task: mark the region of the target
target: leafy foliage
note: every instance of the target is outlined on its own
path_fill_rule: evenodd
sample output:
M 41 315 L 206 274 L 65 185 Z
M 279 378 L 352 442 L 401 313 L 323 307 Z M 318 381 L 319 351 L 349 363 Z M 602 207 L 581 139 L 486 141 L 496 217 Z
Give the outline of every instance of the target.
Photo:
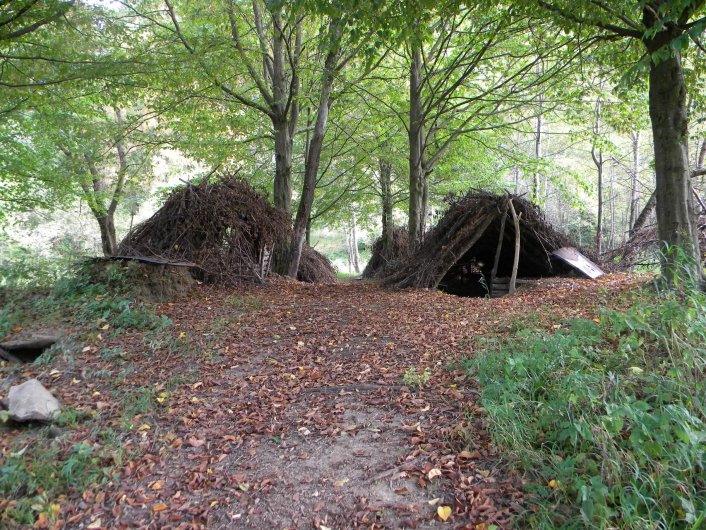
M 706 512 L 706 399 L 706 348 L 706 295 L 693 291 L 688 294 L 669 292 L 641 292 L 628 312 L 607 312 L 597 321 L 571 320 L 553 334 L 533 329 L 518 332 L 514 338 L 487 345 L 485 351 L 466 365 L 484 386 L 481 400 L 488 411 L 494 441 L 509 451 L 546 486 L 534 486 L 540 509 L 528 515 L 525 524 L 538 528 L 573 527 L 583 524 L 593 527 L 648 528 L 698 528 Z M 554 510 L 556 501 L 569 508 Z

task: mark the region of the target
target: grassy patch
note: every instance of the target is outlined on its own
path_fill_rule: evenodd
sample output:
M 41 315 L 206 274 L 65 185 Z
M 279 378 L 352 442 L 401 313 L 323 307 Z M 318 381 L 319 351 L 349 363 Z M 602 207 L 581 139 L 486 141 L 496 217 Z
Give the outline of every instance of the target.
M 0 526 L 8 525 L 33 525 L 40 517 L 44 520 L 55 521 L 60 511 L 59 497 L 72 492 L 81 492 L 94 485 L 99 485 L 108 481 L 112 476 L 114 466 L 120 463 L 120 451 L 114 447 L 96 446 L 83 442 L 66 449 L 60 449 L 56 444 L 44 448 L 35 442 L 18 451 L 0 455 L 0 497 L 5 500 L 0 513 Z
M 226 304 L 238 310 L 246 312 L 256 311 L 263 308 L 263 301 L 252 295 L 231 295 L 224 300 Z
M 627 313 L 607 312 L 597 321 L 571 320 L 553 334 L 534 329 L 521 331 L 513 338 L 485 343 L 485 349 L 467 362 L 467 368 L 483 385 L 482 402 L 488 413 L 494 442 L 537 480 L 530 488 L 535 506 L 520 524 L 522 528 L 643 528 L 696 529 L 705 523 L 706 511 L 706 296 L 700 292 L 686 293 L 644 293 Z

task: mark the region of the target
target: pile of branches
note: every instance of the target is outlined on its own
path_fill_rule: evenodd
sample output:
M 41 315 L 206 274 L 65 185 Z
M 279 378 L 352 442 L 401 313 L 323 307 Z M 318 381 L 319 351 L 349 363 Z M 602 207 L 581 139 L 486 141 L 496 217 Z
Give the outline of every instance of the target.
M 643 265 L 651 265 L 659 261 L 659 239 L 656 222 L 641 227 L 632 233 L 628 240 L 621 246 L 610 250 L 602 255 L 603 261 L 611 264 L 614 268 L 624 270 Z M 700 251 L 702 261 L 706 260 L 706 215 L 700 215 L 697 222 Z
M 299 281 L 311 283 L 336 283 L 336 271 L 329 259 L 307 244 L 303 246 L 297 277 Z
M 261 281 L 269 272 L 271 257 L 277 250 L 287 248 L 291 230 L 289 217 L 286 213 L 271 206 L 266 198 L 257 192 L 244 181 L 231 175 L 225 175 L 214 181 L 205 180 L 197 184 L 189 184 L 173 191 L 159 210 L 149 219 L 132 229 L 120 244 L 119 253 L 126 256 L 153 256 L 175 261 L 191 261 L 199 266 L 191 272 L 199 279 L 209 283 L 235 284 L 244 281 Z
M 446 273 L 472 249 L 475 260 L 487 268 L 493 264 L 502 218 L 506 217 L 506 237 L 513 233 L 512 222 L 508 212 L 508 196 L 489 193 L 484 191 L 473 190 L 463 197 L 446 199 L 450 207 L 437 225 L 426 234 L 423 243 L 404 265 L 391 272 L 384 280 L 385 284 L 398 287 L 418 287 L 437 288 Z M 551 258 L 552 251 L 572 244 L 568 237 L 555 230 L 536 206 L 522 197 L 509 195 L 520 218 L 523 262 L 528 270 L 524 273 L 531 277 L 549 276 L 557 272 Z M 505 243 L 503 252 L 508 252 L 511 245 Z M 501 265 L 507 266 L 509 259 L 503 259 Z
M 384 276 L 401 265 L 407 258 L 409 254 L 409 233 L 407 227 L 391 227 L 391 246 L 385 253 L 383 237 L 378 238 L 373 244 L 371 257 L 366 266 L 362 274 L 362 278 L 376 278 Z

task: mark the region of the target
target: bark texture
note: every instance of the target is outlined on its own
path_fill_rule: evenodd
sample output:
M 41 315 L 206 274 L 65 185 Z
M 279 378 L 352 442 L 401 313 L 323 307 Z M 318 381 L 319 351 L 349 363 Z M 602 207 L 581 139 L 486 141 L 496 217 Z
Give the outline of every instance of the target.
M 663 245 L 662 274 L 667 281 L 674 282 L 685 266 L 694 278 L 702 278 L 701 270 L 696 221 L 688 158 L 688 122 L 686 104 L 686 87 L 680 53 L 675 51 L 671 57 L 651 64 L 649 79 L 649 109 L 654 140 L 656 185 L 656 210 L 658 225 L 658 236 Z M 668 44 L 672 37 L 666 33 L 647 46 L 650 51 L 655 51 Z M 673 248 L 681 248 L 689 263 L 679 263 Z
M 410 251 L 414 250 L 422 241 L 424 229 L 424 192 L 425 184 L 424 149 L 425 143 L 424 134 L 424 115 L 422 97 L 422 52 L 420 46 L 414 46 L 412 50 L 412 58 L 410 70 L 409 96 L 410 100 L 409 115 L 409 223 L 409 239 Z

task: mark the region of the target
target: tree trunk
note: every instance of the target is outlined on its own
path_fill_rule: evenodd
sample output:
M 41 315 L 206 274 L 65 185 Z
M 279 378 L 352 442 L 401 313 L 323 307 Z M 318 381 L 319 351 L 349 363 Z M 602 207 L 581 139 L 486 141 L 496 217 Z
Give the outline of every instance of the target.
M 393 244 L 393 221 L 392 217 L 393 211 L 393 206 L 391 176 L 391 164 L 383 159 L 379 159 L 379 173 L 382 201 L 382 256 L 390 256 Z
M 632 226 L 630 232 L 630 238 L 638 231 L 644 227 L 647 221 L 654 210 L 656 205 L 656 194 L 653 192 Z
M 538 165 L 542 155 L 542 116 L 541 114 L 537 116 L 535 134 L 535 156 L 536 162 Z M 533 177 L 531 195 L 531 203 L 538 204 L 540 200 L 540 179 L 541 175 L 538 166 L 533 173 Z M 540 108 L 541 110 L 542 100 L 540 96 Z
M 700 169 L 704 167 L 704 163 L 706 158 L 706 139 L 704 139 L 699 150 L 698 156 L 696 164 L 696 169 Z
M 356 231 L 357 225 L 355 213 L 352 213 L 351 226 L 350 232 L 351 234 L 351 251 L 353 266 L 356 274 L 360 274 L 360 261 L 358 248 L 357 235 Z
M 102 250 L 105 256 L 113 256 L 117 254 L 118 247 L 113 215 L 108 213 L 100 213 L 94 212 L 94 215 L 98 223 L 100 229 Z
M 596 251 L 599 256 L 602 252 L 603 210 L 603 164 L 604 166 L 603 154 L 601 150 L 596 151 L 595 146 L 592 150 L 592 157 L 597 169 L 597 188 L 598 201 L 597 210 L 597 218 L 595 242 Z
M 639 172 L 640 174 L 639 159 L 640 131 L 637 131 L 632 134 L 632 146 L 633 156 L 631 176 L 630 203 L 629 225 L 630 229 L 634 225 L 638 215 L 639 202 L 640 198 L 639 189 Z
M 614 248 L 615 244 L 614 240 L 615 236 L 615 196 L 614 192 L 615 170 L 615 162 L 613 158 L 609 170 L 609 178 L 608 203 L 610 223 L 607 248 L 610 249 Z
M 352 254 L 352 239 L 351 235 L 350 226 L 346 231 L 347 254 L 348 262 L 348 274 L 352 274 L 353 257 Z
M 422 205 L 420 215 L 420 240 L 424 240 L 424 234 L 426 233 L 428 214 L 428 202 L 429 180 L 429 174 L 424 170 L 422 177 L 423 178 L 422 185 Z
M 602 99 L 598 97 L 595 108 L 594 115 L 593 131 L 594 137 L 591 152 L 592 158 L 597 170 L 597 194 L 598 198 L 597 211 L 597 218 L 595 242 L 596 251 L 599 256 L 602 252 L 603 213 L 603 179 L 604 159 L 602 149 L 596 147 L 596 140 L 600 133 L 600 119 L 602 104 Z
M 680 272 L 688 272 L 694 279 L 701 280 L 702 275 L 695 213 L 688 160 L 688 126 L 686 106 L 686 89 L 680 53 L 673 50 L 673 56 L 650 66 L 649 85 L 649 107 L 654 143 L 656 182 L 656 209 L 658 225 L 658 235 L 663 247 L 661 265 L 663 278 L 671 284 L 676 283 Z M 670 36 L 648 44 L 648 51 L 653 52 L 672 41 Z M 688 262 L 684 263 L 674 251 L 675 247 L 681 249 Z
M 288 213 L 291 213 L 292 184 L 291 177 L 292 155 L 292 139 L 289 124 L 286 119 L 273 120 L 273 124 L 275 140 L 275 167 L 274 190 L 274 203 L 276 207 L 281 209 Z
M 516 290 L 516 281 L 518 272 L 521 243 L 521 238 L 520 215 L 517 214 L 511 198 L 509 201 L 509 208 L 512 215 L 515 233 L 515 244 L 513 264 L 510 281 L 508 288 L 508 294 L 513 294 Z
M 544 100 L 542 94 L 540 94 L 538 100 L 539 112 L 536 119 L 535 138 L 535 156 L 537 167 L 534 171 L 531 194 L 531 202 L 535 204 L 539 204 L 540 198 L 541 182 L 540 184 L 541 175 L 539 168 L 539 162 L 542 157 L 542 131 L 543 121 L 542 117 Z M 536 73 L 539 75 L 543 75 L 544 69 L 543 63 L 541 61 L 536 64 Z
M 340 41 L 340 29 L 332 22 L 329 26 L 330 35 L 332 35 L 333 41 L 325 59 L 320 96 L 315 124 L 305 164 L 304 180 L 302 193 L 294 225 L 290 250 L 288 273 L 291 278 L 296 278 L 299 266 L 304 241 L 307 222 L 311 214 L 319 166 L 329 115 L 331 94 L 335 77 L 335 70 L 338 54 L 338 45 Z
M 413 45 L 412 58 L 410 69 L 409 96 L 410 100 L 409 117 L 409 226 L 409 250 L 413 251 L 421 241 L 423 234 L 424 183 L 425 173 L 423 158 L 424 154 L 424 117 L 422 101 L 422 64 L 421 49 L 420 45 Z

